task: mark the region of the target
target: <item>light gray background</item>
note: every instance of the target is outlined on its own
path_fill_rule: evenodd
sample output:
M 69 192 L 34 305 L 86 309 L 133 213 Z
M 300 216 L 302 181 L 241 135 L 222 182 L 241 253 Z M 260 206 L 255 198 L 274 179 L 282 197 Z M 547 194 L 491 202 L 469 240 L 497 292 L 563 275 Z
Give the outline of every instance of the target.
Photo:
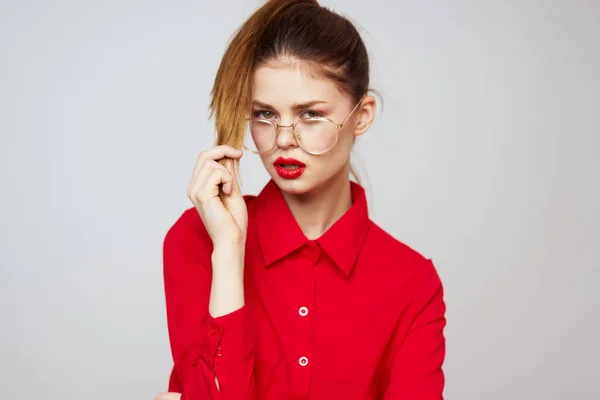
M 389 232 L 434 260 L 445 284 L 448 307 L 447 399 L 599 399 L 600 317 L 599 228 L 600 1 L 477 1 L 362 1 L 332 0 L 323 2 L 358 22 L 372 56 L 373 86 L 383 93 L 385 107 L 371 131 L 357 144 L 356 156 L 369 196 L 372 218 Z M 0 399 L 149 400 L 165 389 L 171 365 L 164 311 L 161 250 L 165 232 L 190 203 L 184 194 L 197 153 L 212 144 L 213 128 L 206 116 L 210 89 L 220 58 L 233 31 L 260 2 L 256 0 L 200 1 L 0 1 L 0 161 L 1 165 L 0 230 Z M 242 167 L 246 193 L 257 193 L 268 179 L 258 160 L 247 157 Z

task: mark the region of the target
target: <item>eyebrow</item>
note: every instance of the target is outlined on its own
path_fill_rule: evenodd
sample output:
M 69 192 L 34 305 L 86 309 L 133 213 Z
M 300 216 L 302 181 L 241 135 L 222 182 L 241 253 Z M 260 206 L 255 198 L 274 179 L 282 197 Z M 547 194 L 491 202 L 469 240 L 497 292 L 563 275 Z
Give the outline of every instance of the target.
M 300 104 L 292 104 L 291 109 L 296 111 L 299 110 L 309 108 L 315 105 L 320 104 L 324 104 L 328 103 L 325 101 L 319 100 L 316 100 L 312 101 Z M 253 101 L 253 106 L 270 109 L 274 109 L 276 108 L 266 103 L 261 102 L 257 100 Z

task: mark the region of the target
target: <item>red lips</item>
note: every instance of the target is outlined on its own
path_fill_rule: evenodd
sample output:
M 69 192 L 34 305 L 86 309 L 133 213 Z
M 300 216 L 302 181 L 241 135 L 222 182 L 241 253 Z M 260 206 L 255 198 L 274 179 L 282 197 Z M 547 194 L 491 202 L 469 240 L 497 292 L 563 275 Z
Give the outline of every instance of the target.
M 303 173 L 305 169 L 306 165 L 300 161 L 290 158 L 278 157 L 273 164 L 278 175 L 285 179 L 294 179 L 300 177 Z

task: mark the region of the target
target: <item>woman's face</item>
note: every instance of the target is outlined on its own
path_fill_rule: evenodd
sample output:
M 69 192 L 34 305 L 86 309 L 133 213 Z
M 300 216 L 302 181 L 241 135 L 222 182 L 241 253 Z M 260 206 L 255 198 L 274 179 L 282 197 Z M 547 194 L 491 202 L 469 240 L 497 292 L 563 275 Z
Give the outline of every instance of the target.
M 280 125 L 288 126 L 302 119 L 314 117 L 324 117 L 341 124 L 357 105 L 349 96 L 342 93 L 332 81 L 310 77 L 298 63 L 290 62 L 271 62 L 257 68 L 254 75 L 252 117 L 269 120 Z M 281 190 L 287 193 L 299 195 L 306 194 L 340 179 L 347 180 L 349 172 L 349 159 L 355 137 L 365 132 L 373 121 L 375 101 L 371 96 L 366 96 L 341 129 L 337 129 L 338 139 L 336 145 L 325 154 L 317 155 L 310 154 L 300 147 L 291 128 L 285 127 L 280 128 L 273 151 L 260 157 L 269 174 Z M 297 162 L 301 163 L 300 167 L 291 165 Z

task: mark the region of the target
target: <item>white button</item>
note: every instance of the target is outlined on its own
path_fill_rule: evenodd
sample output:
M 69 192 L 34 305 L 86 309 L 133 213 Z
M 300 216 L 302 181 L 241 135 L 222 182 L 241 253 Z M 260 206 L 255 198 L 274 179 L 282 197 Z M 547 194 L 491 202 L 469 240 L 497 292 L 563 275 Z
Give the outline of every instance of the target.
M 304 367 L 305 366 L 308 364 L 308 358 L 306 357 L 301 357 L 299 360 L 299 364 Z
M 299 310 L 299 315 L 304 317 L 305 316 L 308 314 L 308 308 L 306 307 L 301 307 Z

